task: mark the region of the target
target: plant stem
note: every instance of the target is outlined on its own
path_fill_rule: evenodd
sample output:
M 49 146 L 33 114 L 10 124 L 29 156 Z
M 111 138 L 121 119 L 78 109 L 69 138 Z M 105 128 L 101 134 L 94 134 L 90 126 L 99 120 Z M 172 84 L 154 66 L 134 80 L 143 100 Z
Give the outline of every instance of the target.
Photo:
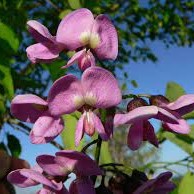
M 96 148 L 95 155 L 95 159 L 97 164 L 99 164 L 100 154 L 102 142 L 102 140 L 100 136 L 98 136 Z
M 89 143 L 84 147 L 83 148 L 81 152 L 85 153 L 88 148 L 92 145 L 97 143 L 98 141 L 98 139 L 97 139 L 93 140 L 93 141 Z

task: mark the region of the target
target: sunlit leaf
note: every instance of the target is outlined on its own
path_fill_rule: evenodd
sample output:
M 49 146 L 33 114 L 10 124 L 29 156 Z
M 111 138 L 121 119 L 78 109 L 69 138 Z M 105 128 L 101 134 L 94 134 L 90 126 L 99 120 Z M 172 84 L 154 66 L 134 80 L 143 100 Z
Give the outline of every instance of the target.
M 81 4 L 80 0 L 68 0 L 69 5 L 72 9 L 76 9 L 81 8 Z

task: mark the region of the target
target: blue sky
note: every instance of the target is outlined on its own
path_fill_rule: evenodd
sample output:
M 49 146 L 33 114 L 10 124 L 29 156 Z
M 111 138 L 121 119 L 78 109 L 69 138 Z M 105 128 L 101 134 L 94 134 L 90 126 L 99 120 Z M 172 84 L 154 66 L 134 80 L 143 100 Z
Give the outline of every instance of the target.
M 139 62 L 136 63 L 132 62 L 125 67 L 126 71 L 128 71 L 130 75 L 130 79 L 135 79 L 140 87 L 134 89 L 130 84 L 129 92 L 137 94 L 139 93 L 158 94 L 164 94 L 166 85 L 168 81 L 174 81 L 180 84 L 185 89 L 187 93 L 194 93 L 194 48 L 179 48 L 174 46 L 167 50 L 160 42 L 154 42 L 156 43 L 151 43 L 151 47 L 158 57 L 158 63 L 146 62 L 147 63 Z M 23 148 L 21 157 L 27 159 L 33 166 L 35 163 L 35 157 L 43 153 L 48 154 L 54 154 L 57 150 L 51 145 L 33 145 L 29 143 L 29 139 L 23 134 L 17 131 L 17 135 L 21 140 L 22 148 Z M 168 161 L 175 161 L 185 156 L 185 153 L 174 145 L 168 142 L 163 145 L 161 155 L 161 160 Z M 23 189 L 23 192 L 20 192 L 21 194 L 28 193 L 28 189 Z M 56 140 L 60 142 L 60 136 Z M 33 194 L 34 189 L 29 191 Z

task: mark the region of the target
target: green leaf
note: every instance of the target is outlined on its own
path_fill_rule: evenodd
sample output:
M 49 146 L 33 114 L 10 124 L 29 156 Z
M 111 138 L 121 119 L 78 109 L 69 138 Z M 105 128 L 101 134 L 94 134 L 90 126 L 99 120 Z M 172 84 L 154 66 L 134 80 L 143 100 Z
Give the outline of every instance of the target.
M 178 189 L 178 194 L 193 194 L 194 188 L 194 174 L 191 172 L 187 172 L 186 174 L 181 181 Z
M 137 84 L 136 80 L 131 80 L 131 83 L 135 89 L 136 88 L 138 87 L 138 82 Z
M 83 143 L 83 140 L 81 141 L 79 146 L 77 148 L 75 145 L 75 132 L 78 119 L 80 117 L 81 113 L 80 112 L 77 112 L 67 115 L 64 116 L 65 126 L 65 130 L 63 131 L 61 135 L 62 139 L 65 149 L 79 150 L 80 151 L 82 147 Z
M 59 18 L 62 19 L 68 14 L 73 11 L 70 9 L 67 9 L 63 10 L 61 13 L 60 11 Z
M 166 138 L 178 146 L 186 152 L 191 155 L 193 155 L 193 147 L 192 145 L 194 141 L 194 139 L 188 135 L 176 134 L 167 132 L 163 132 L 162 136 L 165 138 Z
M 78 9 L 82 7 L 81 4 L 80 0 L 68 0 L 69 6 L 73 9 Z
M 7 96 L 10 100 L 13 97 L 14 93 L 14 89 L 12 77 L 10 68 L 2 65 L 0 63 L 0 72 L 4 75 L 2 79 L 0 80 L 0 84 L 2 84 L 7 94 Z
M 188 113 L 182 117 L 185 119 L 194 119 L 194 111 L 193 111 L 189 113 Z
M 0 23 L 0 41 L 1 45 L 0 43 L 1 52 L 5 50 L 6 49 L 6 50 L 9 54 L 11 51 L 16 52 L 17 52 L 19 45 L 19 41 L 17 37 L 11 28 L 5 24 L 1 22 Z M 7 48 L 8 49 L 5 48 L 1 48 L 1 47 L 6 45 L 6 43 L 8 43 Z M 8 50 L 9 46 L 11 49 L 12 50 Z
M 186 94 L 185 93 L 184 89 L 178 84 L 174 82 L 168 82 L 166 88 L 166 94 L 165 94 L 167 98 L 171 101 L 174 101 L 175 100 L 182 95 Z
M 101 147 L 100 160 L 101 164 L 110 163 L 114 162 L 113 161 L 111 154 L 109 150 L 109 146 L 108 142 L 103 141 Z
M 21 153 L 22 147 L 21 149 L 20 141 L 13 135 L 8 134 L 7 137 L 8 143 L 8 147 L 10 151 L 12 156 L 16 157 L 20 157 L 19 156 Z

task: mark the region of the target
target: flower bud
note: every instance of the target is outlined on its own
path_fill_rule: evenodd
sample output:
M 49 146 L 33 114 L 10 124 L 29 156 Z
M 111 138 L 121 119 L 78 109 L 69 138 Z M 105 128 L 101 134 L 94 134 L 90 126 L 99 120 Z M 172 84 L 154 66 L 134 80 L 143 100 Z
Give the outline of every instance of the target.
M 160 106 L 168 104 L 170 102 L 165 96 L 161 95 L 152 95 L 149 99 L 150 104 L 153 105 Z
M 143 106 L 148 106 L 148 105 L 147 101 L 141 98 L 135 98 L 129 102 L 127 106 L 127 111 L 129 112 L 135 109 L 136 108 Z

